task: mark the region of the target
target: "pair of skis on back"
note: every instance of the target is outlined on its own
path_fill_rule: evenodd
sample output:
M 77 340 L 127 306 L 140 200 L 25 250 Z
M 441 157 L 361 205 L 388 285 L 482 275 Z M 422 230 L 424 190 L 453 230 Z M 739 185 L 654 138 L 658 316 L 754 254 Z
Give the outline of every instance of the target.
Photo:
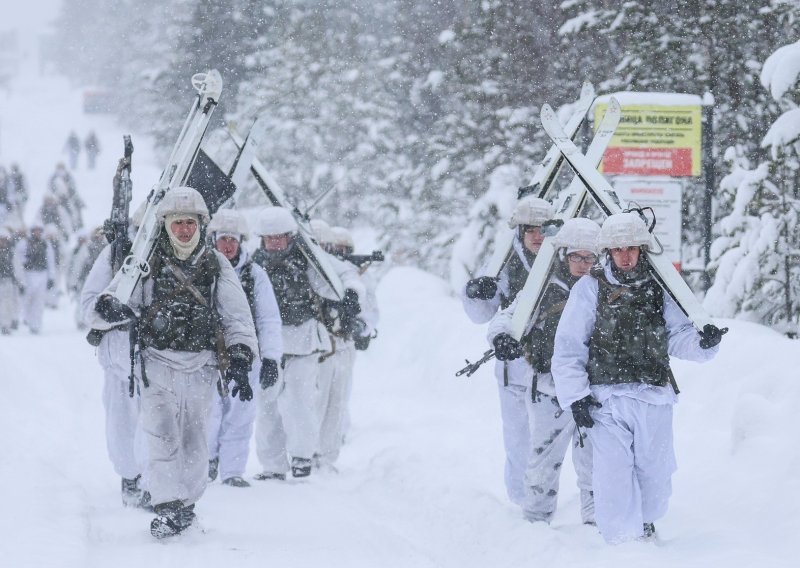
M 574 133 L 570 128 L 572 121 L 567 124 L 567 128 L 562 127 L 553 109 L 546 103 L 541 109 L 541 119 L 544 130 L 554 143 L 548 155 L 555 150 L 575 172 L 575 178 L 559 200 L 554 218 L 555 227 L 580 213 L 589 195 L 606 216 L 623 212 L 623 207 L 613 188 L 597 168 L 621 118 L 621 107 L 613 96 L 585 156 L 572 140 Z M 525 284 L 518 294 L 516 306 L 511 321 L 511 336 L 519 341 L 525 333 L 532 317 L 536 312 L 548 282 L 556 256 L 556 252 L 549 234 L 544 240 L 531 268 Z M 651 274 L 700 332 L 712 322 L 691 290 L 668 259 L 651 251 L 662 251 L 655 236 L 651 234 L 652 243 L 646 254 Z M 475 363 L 469 363 L 455 375 L 472 375 L 481 365 L 494 357 L 494 350 L 489 350 Z M 488 274 L 497 277 L 499 269 L 496 275 L 492 270 Z M 540 191 L 539 196 L 547 195 Z
M 248 172 L 252 173 L 273 205 L 284 207 L 293 212 L 300 226 L 300 248 L 314 269 L 319 272 L 339 298 L 343 298 L 345 288 L 320 248 L 313 239 L 305 217 L 289 203 L 281 189 L 256 157 L 259 145 L 265 135 L 265 120 L 257 119 L 244 140 L 232 133 L 239 150 L 230 172 L 224 173 L 200 147 L 212 114 L 218 103 L 223 84 L 220 74 L 214 69 L 191 77 L 197 94 L 160 178 L 148 196 L 144 217 L 128 254 L 114 278 L 118 282 L 113 296 L 123 304 L 128 302 L 138 282 L 150 273 L 150 262 L 161 228 L 157 214 L 158 206 L 169 190 L 186 185 L 193 187 L 201 193 L 211 213 L 226 205 L 235 190 L 244 183 Z

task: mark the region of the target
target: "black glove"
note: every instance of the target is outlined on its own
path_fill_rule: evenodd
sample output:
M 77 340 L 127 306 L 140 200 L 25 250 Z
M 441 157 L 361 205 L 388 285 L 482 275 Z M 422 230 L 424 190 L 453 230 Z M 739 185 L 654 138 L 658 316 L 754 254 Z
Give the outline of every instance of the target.
M 371 335 L 364 335 L 360 336 L 353 336 L 354 345 L 355 349 L 360 351 L 364 351 L 368 349 L 370 341 L 371 341 L 372 337 Z
M 728 332 L 728 328 L 723 328 L 721 329 L 712 324 L 706 324 L 700 334 L 701 338 L 699 344 L 702 349 L 708 349 L 717 345 L 721 342 L 722 336 Z
M 55 284 L 54 280 L 50 279 L 48 279 L 47 282 L 46 287 L 48 291 L 53 289 L 53 288 Z
M 585 428 L 590 428 L 594 426 L 594 421 L 591 416 L 590 411 L 592 406 L 597 407 L 602 407 L 602 404 L 597 401 L 592 395 L 588 395 L 583 398 L 572 403 L 571 407 L 575 423 L 578 427 Z
M 136 316 L 129 306 L 122 304 L 116 297 L 109 295 L 103 295 L 98 298 L 95 305 L 95 309 L 101 317 L 101 318 L 110 323 L 116 323 Z
M 341 302 L 341 307 L 344 313 L 349 316 L 355 316 L 361 312 L 361 308 L 358 299 L 358 295 L 353 289 L 346 289 Z
M 249 383 L 248 374 L 250 370 L 252 361 L 252 353 L 248 347 L 242 344 L 236 344 L 227 349 L 230 362 L 224 379 L 229 382 L 233 381 L 235 385 L 230 394 L 235 398 L 238 394 L 240 401 L 248 401 L 253 399 L 253 392 Z
M 260 384 L 262 389 L 266 389 L 274 385 L 278 379 L 278 368 L 277 361 L 264 358 L 262 362 L 260 373 Z
M 495 356 L 499 361 L 505 361 L 515 359 L 523 355 L 521 344 L 507 333 L 501 333 L 495 337 L 493 341 Z
M 489 300 L 495 296 L 497 289 L 497 284 L 496 279 L 488 276 L 485 276 L 469 280 L 466 287 L 466 296 L 471 299 Z

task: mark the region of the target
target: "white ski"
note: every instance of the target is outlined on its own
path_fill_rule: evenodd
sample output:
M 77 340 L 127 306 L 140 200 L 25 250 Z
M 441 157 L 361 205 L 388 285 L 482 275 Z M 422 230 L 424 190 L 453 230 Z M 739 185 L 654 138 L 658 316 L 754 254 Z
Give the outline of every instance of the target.
M 524 286 L 517 295 L 516 305 L 511 322 L 511 336 L 520 341 L 525 332 L 531 318 L 536 311 L 540 303 L 549 278 L 556 253 L 552 243 L 552 237 L 548 236 L 544 240 L 531 268 Z M 621 115 L 621 109 L 616 100 L 612 99 L 592 141 L 587 150 L 586 159 L 591 163 L 593 168 L 597 168 L 617 128 Z M 567 189 L 560 198 L 554 219 L 562 222 L 577 216 L 582 209 L 588 195 L 586 187 L 580 178 L 576 175 Z
M 552 108 L 548 105 L 544 105 L 541 111 L 542 124 L 549 137 L 554 141 L 565 158 L 589 191 L 593 199 L 606 215 L 621 213 L 623 209 L 612 187 L 603 175 L 599 173 L 588 157 L 584 156 L 563 130 Z M 668 259 L 662 255 L 647 252 L 647 257 L 652 268 L 651 272 L 653 276 L 691 321 L 698 330 L 702 331 L 705 325 L 714 324 L 691 290 Z M 656 238 L 652 236 L 654 246 L 648 247 L 652 250 L 661 250 Z
M 234 185 L 239 189 L 245 181 L 252 165 L 253 160 L 259 155 L 259 148 L 265 137 L 268 124 L 267 116 L 259 116 L 252 125 L 243 144 L 240 148 L 239 152 L 232 166 L 228 176 Z
M 531 189 L 526 195 L 534 194 L 538 197 L 546 199 L 553 184 L 559 173 L 564 162 L 563 156 L 556 145 L 552 145 L 536 170 L 533 178 L 527 187 Z M 498 232 L 496 239 L 494 251 L 484 274 L 497 278 L 512 254 L 512 246 L 514 235 L 513 231 Z M 587 82 L 583 84 L 580 96 L 575 105 L 575 109 L 566 125 L 565 130 L 571 137 L 575 136 L 583 123 L 595 97 L 595 92 L 591 83 Z
M 220 74 L 214 70 L 192 76 L 192 83 L 198 93 L 179 135 L 176 143 L 158 182 L 149 193 L 147 207 L 141 226 L 134 239 L 130 253 L 114 278 L 117 282 L 114 296 L 122 303 L 127 303 L 140 279 L 150 273 L 149 261 L 161 228 L 156 214 L 158 205 L 168 191 L 183 184 L 188 176 L 199 149 L 211 115 L 217 104 L 222 90 L 223 83 Z
M 329 262 L 327 256 L 315 240 L 305 215 L 295 206 L 290 203 L 280 185 L 269 173 L 258 158 L 254 158 L 251 163 L 250 170 L 267 197 L 272 204 L 289 210 L 294 216 L 300 229 L 297 234 L 301 237 L 298 243 L 302 252 L 310 264 L 327 282 L 340 300 L 344 297 L 344 286 L 340 278 Z M 238 148 L 242 148 L 244 142 L 231 126 L 229 128 L 229 135 Z

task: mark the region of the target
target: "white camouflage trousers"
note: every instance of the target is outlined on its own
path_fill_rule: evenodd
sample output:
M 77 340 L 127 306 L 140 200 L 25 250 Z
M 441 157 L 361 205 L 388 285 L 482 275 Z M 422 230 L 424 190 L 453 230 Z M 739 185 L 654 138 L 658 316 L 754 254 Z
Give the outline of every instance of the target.
M 525 496 L 521 505 L 526 519 L 530 521 L 550 521 L 557 507 L 560 474 L 569 446 L 572 441 L 572 460 L 577 476 L 577 483 L 580 490 L 582 523 L 594 522 L 594 509 L 591 491 L 592 462 L 591 445 L 588 439 L 584 439 L 584 448 L 580 447 L 574 421 L 570 412 L 561 410 L 555 398 L 538 392 L 537 402 L 533 402 L 531 396 L 526 396 L 526 406 L 528 411 L 530 439 L 530 452 L 525 473 Z
M 0 278 L 0 329 L 9 330 L 14 322 L 18 319 L 19 309 L 18 292 L 17 287 L 12 278 Z
M 243 401 L 230 395 L 223 398 L 217 392 L 214 396 L 214 402 L 209 420 L 208 435 L 209 459 L 219 458 L 219 474 L 221 481 L 234 477 L 242 477 L 245 471 L 249 453 L 250 440 L 253 433 L 257 401 Z M 259 387 L 260 360 L 255 359 L 249 377 L 250 384 L 255 392 Z
M 333 464 L 338 459 L 342 444 L 344 432 L 344 424 L 355 358 L 355 349 L 352 343 L 336 340 L 336 351 L 320 364 L 318 387 L 317 411 L 320 422 L 319 431 L 319 444 L 316 452 L 321 464 Z
M 133 479 L 143 472 L 146 454 L 138 420 L 140 411 L 140 396 L 135 393 L 134 397 L 129 397 L 129 367 L 125 365 L 129 360 L 129 337 L 127 331 L 119 330 L 111 330 L 106 333 L 97 348 L 98 359 L 104 371 L 104 384 L 102 398 L 105 411 L 105 430 L 108 454 L 115 472 L 122 478 Z
M 511 384 L 507 386 L 498 383 L 504 447 L 506 456 L 504 470 L 504 477 L 507 494 L 510 500 L 517 505 L 522 505 L 525 497 L 525 473 L 530 446 L 530 437 L 529 424 L 525 400 L 529 395 L 529 389 L 522 386 Z
M 48 276 L 46 271 L 25 271 L 25 292 L 23 296 L 23 319 L 32 332 L 37 333 L 41 330 L 46 297 L 47 297 L 47 282 Z
M 187 506 L 198 501 L 206 488 L 208 469 L 207 423 L 211 409 L 218 372 L 216 366 L 207 365 L 196 371 L 182 372 L 145 356 L 145 372 L 149 383 L 148 387 L 141 386 L 141 425 L 147 445 L 147 459 L 146 478 L 153 505 L 178 500 Z M 141 380 L 141 366 L 137 370 Z
M 654 522 L 666 513 L 671 492 L 671 477 L 677 467 L 673 448 L 672 417 L 672 405 L 653 405 L 627 396 L 612 396 L 603 401 L 603 407 L 591 410 L 595 425 L 587 431 L 593 447 L 593 484 L 597 527 L 606 541 L 615 544 L 643 536 L 643 523 Z
M 257 399 L 258 403 L 256 433 L 256 447 L 259 460 L 264 471 L 275 473 L 286 473 L 289 469 L 289 457 L 311 459 L 318 443 L 319 425 L 316 408 L 317 402 L 317 385 L 319 373 L 319 352 L 300 356 L 286 356 L 284 367 L 276 384 L 266 390 L 258 388 Z

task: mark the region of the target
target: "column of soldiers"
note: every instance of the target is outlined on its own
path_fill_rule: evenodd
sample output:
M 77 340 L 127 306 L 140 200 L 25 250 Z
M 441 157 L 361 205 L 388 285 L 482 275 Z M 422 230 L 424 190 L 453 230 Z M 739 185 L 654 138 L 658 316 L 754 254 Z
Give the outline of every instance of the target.
M 580 495 L 580 510 L 583 523 L 596 526 L 609 544 L 655 537 L 655 521 L 666 514 L 671 488 L 671 476 L 676 468 L 672 436 L 672 408 L 679 393 L 669 364 L 669 356 L 704 362 L 715 356 L 724 331 L 708 324 L 700 333 L 650 274 L 646 253 L 652 238 L 643 219 L 635 212 L 610 215 L 601 226 L 585 217 L 567 220 L 552 241 L 558 255 L 538 307 L 529 319 L 521 342 L 511 336 L 511 322 L 517 299 L 544 239 L 542 227 L 554 214 L 549 202 L 532 196 L 520 199 L 509 224 L 517 230 L 511 256 L 500 274 L 472 278 L 462 293 L 465 310 L 475 323 L 490 322 L 488 340 L 494 346 L 506 458 L 505 482 L 509 500 L 520 506 L 525 520 L 549 523 L 557 506 L 560 471 L 570 444 Z
M 298 247 L 298 226 L 288 209 L 269 207 L 257 214 L 251 233 L 239 211 L 223 209 L 211 217 L 200 193 L 186 186 L 169 191 L 157 208 L 161 231 L 150 264 L 150 273 L 138 283 L 128 304 L 122 304 L 113 295 L 120 280 L 111 267 L 110 247 L 105 247 L 91 268 L 81 292 L 81 310 L 105 373 L 104 399 L 109 458 L 122 481 L 123 503 L 155 510 L 150 532 L 158 538 L 176 535 L 193 524 L 196 506 L 209 481 L 217 478 L 230 487 L 248 487 L 244 476 L 253 430 L 261 471 L 254 479 L 262 480 L 309 477 L 315 467 L 332 469 L 344 436 L 345 406 L 352 378 L 341 376 L 336 360 L 352 375 L 352 357 L 347 355 L 354 340 L 372 333 L 375 318 L 366 288 L 355 266 L 330 255 L 325 257 L 345 286 L 341 299 Z M 245 246 L 253 235 L 256 239 L 255 249 Z

